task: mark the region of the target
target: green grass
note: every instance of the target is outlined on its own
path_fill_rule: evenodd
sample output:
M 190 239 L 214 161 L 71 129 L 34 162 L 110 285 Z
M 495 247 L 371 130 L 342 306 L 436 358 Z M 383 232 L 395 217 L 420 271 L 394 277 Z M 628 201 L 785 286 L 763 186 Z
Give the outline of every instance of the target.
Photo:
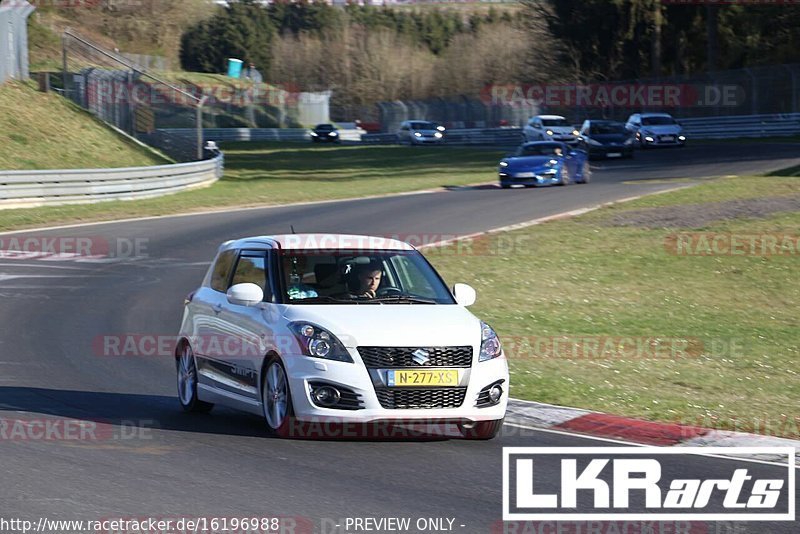
M 0 86 L 0 169 L 7 170 L 126 167 L 133 166 L 145 166 L 168 163 L 153 152 L 132 142 L 112 130 L 67 100 L 54 94 L 46 94 L 36 91 L 30 83 L 9 82 Z
M 798 179 L 741 177 L 715 180 L 693 187 L 599 210 L 574 219 L 554 222 L 489 237 L 462 250 L 486 250 L 482 255 L 460 254 L 453 248 L 428 252 L 430 259 L 450 283 L 465 282 L 475 285 L 479 296 L 473 311 L 492 325 L 506 343 L 511 371 L 511 394 L 515 397 L 636 417 L 798 437 L 800 424 L 800 369 L 797 364 L 800 353 L 800 251 L 784 256 L 677 256 L 666 251 L 666 235 L 691 229 L 652 229 L 610 226 L 610 219 L 629 210 L 729 200 L 800 194 Z M 605 342 L 623 337 L 657 337 L 689 340 L 688 348 L 672 357 L 657 359 L 644 357 L 647 353 L 610 351 L 600 358 L 584 357 L 582 341 L 578 355 L 554 356 L 529 337 L 546 338 L 568 336 Z M 750 234 L 771 233 L 800 236 L 800 212 L 753 219 L 729 219 L 694 231 Z
M 0 230 L 46 225 L 158 215 L 223 208 L 227 206 L 254 206 L 377 195 L 490 181 L 495 178 L 494 166 L 502 155 L 503 151 L 422 147 L 376 146 L 317 146 L 309 144 L 269 143 L 230 143 L 225 146 L 226 168 L 224 178 L 210 187 L 147 200 L 107 202 L 89 205 L 0 210 Z

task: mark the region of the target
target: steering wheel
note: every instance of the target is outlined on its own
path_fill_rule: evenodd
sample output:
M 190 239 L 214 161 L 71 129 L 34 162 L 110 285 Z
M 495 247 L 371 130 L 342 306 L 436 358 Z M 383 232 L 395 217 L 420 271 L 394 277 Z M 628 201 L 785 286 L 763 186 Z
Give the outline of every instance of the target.
M 402 289 L 395 287 L 388 286 L 378 289 L 375 295 L 379 297 L 390 296 L 400 296 L 402 293 Z

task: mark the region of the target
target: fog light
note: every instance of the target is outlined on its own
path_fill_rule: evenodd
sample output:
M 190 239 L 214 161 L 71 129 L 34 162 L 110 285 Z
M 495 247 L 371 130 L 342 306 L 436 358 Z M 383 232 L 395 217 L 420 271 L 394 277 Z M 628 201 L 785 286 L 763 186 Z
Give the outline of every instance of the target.
M 499 402 L 503 392 L 502 388 L 498 385 L 494 385 L 489 391 L 489 398 L 492 403 L 496 403 Z
M 324 386 L 315 389 L 312 391 L 312 395 L 315 402 L 316 403 L 322 406 L 332 406 L 337 404 L 342 396 L 336 388 L 329 386 Z

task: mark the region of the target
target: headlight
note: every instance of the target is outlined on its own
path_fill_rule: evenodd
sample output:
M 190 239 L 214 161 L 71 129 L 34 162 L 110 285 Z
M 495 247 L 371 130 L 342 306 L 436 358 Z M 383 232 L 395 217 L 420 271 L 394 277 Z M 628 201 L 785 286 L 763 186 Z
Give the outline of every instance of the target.
M 311 131 L 310 134 L 310 135 L 315 137 L 319 135 L 315 132 Z
M 578 137 L 580 134 L 580 132 L 576 129 L 572 131 L 572 135 Z
M 548 129 L 547 131 L 546 129 L 546 134 L 551 136 L 555 133 L 552 130 Z
M 445 131 L 445 127 L 440 125 L 441 126 L 437 126 L 437 130 L 441 132 L 444 132 Z
M 508 165 L 508 163 L 504 161 L 501 161 L 499 164 L 500 167 L 507 167 Z
M 438 131 L 434 133 L 435 138 L 442 138 L 443 136 L 444 135 L 440 132 Z
M 335 137 L 339 134 L 336 132 L 331 132 L 327 135 Z
M 558 165 L 558 161 L 554 159 L 552 159 L 543 165 L 546 167 L 553 167 L 557 165 Z
M 499 357 L 502 352 L 501 344 L 494 330 L 487 324 L 481 321 L 481 336 L 482 340 L 481 344 L 481 348 L 479 356 L 479 362 L 486 361 Z
M 686 139 L 686 137 L 682 135 L 679 135 L 678 138 L 680 141 L 685 141 Z
M 420 137 L 423 135 L 419 132 L 414 132 L 414 136 L 416 137 Z
M 288 325 L 297 339 L 303 351 L 303 354 L 307 356 L 353 363 L 352 359 L 342 343 L 332 334 L 326 330 L 312 323 L 306 322 L 293 322 Z

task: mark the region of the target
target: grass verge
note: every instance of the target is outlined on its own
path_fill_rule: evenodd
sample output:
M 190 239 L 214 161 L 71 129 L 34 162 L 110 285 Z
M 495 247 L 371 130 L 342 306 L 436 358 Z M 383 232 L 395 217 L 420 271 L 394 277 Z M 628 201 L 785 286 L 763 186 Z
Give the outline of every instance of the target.
M 136 144 L 115 132 L 83 110 L 60 96 L 37 92 L 31 84 L 11 81 L 0 88 L 0 170 L 11 170 L 129 167 L 134 166 L 146 166 L 168 163 L 152 151 Z
M 480 295 L 473 310 L 497 330 L 506 347 L 512 373 L 511 394 L 515 397 L 655 420 L 674 421 L 710 427 L 798 437 L 800 397 L 800 315 L 799 260 L 800 210 L 766 213 L 745 219 L 730 216 L 695 227 L 652 228 L 639 225 L 619 226 L 619 221 L 638 220 L 653 209 L 668 213 L 683 206 L 703 216 L 716 206 L 741 207 L 741 202 L 800 202 L 800 181 L 792 178 L 739 177 L 719 179 L 693 187 L 604 208 L 583 216 L 480 238 L 469 247 L 452 247 L 425 252 L 448 281 L 473 283 Z M 676 255 L 667 236 L 682 232 L 706 232 L 748 235 L 767 234 L 794 237 L 782 255 Z M 661 338 L 661 352 L 637 345 Z
M 277 205 L 286 203 L 378 195 L 490 181 L 495 178 L 495 165 L 503 151 L 462 148 L 446 149 L 426 147 L 372 146 L 315 146 L 308 144 L 268 143 L 230 143 L 225 146 L 226 169 L 224 178 L 210 187 L 147 200 L 106 202 L 97 204 L 6 210 L 0 210 L 0 231 L 37 226 L 169 214 L 237 206 Z

